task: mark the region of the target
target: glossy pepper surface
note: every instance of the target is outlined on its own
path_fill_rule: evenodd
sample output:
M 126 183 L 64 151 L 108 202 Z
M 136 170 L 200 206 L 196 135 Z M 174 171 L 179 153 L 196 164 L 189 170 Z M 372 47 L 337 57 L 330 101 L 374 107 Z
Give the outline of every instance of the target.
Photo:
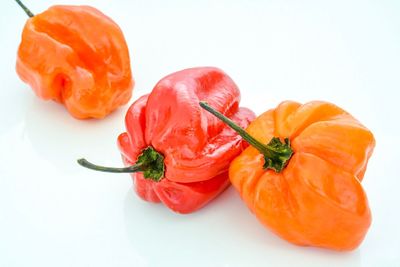
M 361 185 L 368 162 L 375 145 L 373 134 L 357 120 L 342 109 L 330 103 L 315 101 L 302 105 L 295 102 L 287 101 L 282 103 L 276 108 L 266 112 L 254 120 L 246 130 L 247 134 L 259 142 L 249 147 L 233 160 L 229 170 L 230 180 L 250 209 L 264 225 L 286 240 L 299 245 L 323 247 L 338 250 L 350 250 L 355 248 L 362 242 L 371 222 L 371 215 L 366 194 Z
M 243 150 L 246 144 L 241 137 L 219 120 L 199 107 L 198 103 L 201 99 L 208 101 L 219 111 L 243 127 L 247 127 L 249 123 L 255 116 L 253 112 L 248 109 L 239 107 L 240 93 L 238 88 L 229 76 L 217 68 L 207 67 L 201 67 L 183 70 L 169 75 L 159 81 L 149 95 L 143 96 L 131 105 L 125 117 L 126 131 L 118 137 L 118 143 L 126 168 L 115 172 L 131 172 L 135 190 L 142 199 L 152 202 L 161 202 L 173 211 L 180 213 L 190 213 L 202 207 L 220 193 L 229 185 L 228 170 L 231 160 Z
M 79 119 L 92 118 L 102 118 L 120 106 L 127 103 L 131 97 L 133 85 L 128 48 L 121 30 L 116 23 L 95 8 L 87 6 L 68 6 L 56 5 L 37 15 L 27 12 L 30 17 L 25 24 L 22 34 L 21 42 L 18 49 L 16 69 L 19 76 L 23 81 L 29 84 L 38 97 L 47 100 L 52 100 L 64 104 L 70 114 Z

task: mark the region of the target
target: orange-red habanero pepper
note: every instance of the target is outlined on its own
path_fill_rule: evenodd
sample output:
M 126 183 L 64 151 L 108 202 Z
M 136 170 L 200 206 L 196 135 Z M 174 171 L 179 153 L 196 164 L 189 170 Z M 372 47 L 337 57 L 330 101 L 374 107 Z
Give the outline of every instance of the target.
M 146 201 L 163 203 L 172 210 L 179 213 L 190 213 L 200 208 L 220 193 L 229 185 L 228 170 L 231 160 L 243 150 L 246 144 L 239 135 L 219 120 L 199 107 L 198 102 L 204 99 L 210 103 L 219 111 L 243 127 L 247 127 L 249 123 L 255 116 L 253 112 L 248 109 L 239 107 L 240 93 L 232 79 L 219 69 L 208 67 L 202 67 L 184 70 L 171 74 L 160 80 L 149 95 L 142 96 L 129 108 L 125 119 L 127 131 L 119 136 L 118 143 L 126 168 L 110 168 L 94 165 L 81 158 L 78 162 L 83 166 L 102 171 L 132 173 L 132 177 L 137 194 Z
M 366 194 L 361 185 L 368 161 L 374 149 L 375 141 L 372 133 L 347 112 L 330 103 L 315 101 L 302 105 L 295 102 L 287 101 L 282 103 L 276 108 L 268 111 L 255 119 L 245 131 L 218 113 L 205 103 L 200 105 L 220 118 L 240 133 L 251 145 L 231 163 L 229 172 L 230 180 L 250 209 L 264 225 L 283 238 L 298 245 L 323 247 L 338 250 L 350 250 L 355 248 L 362 242 L 371 222 L 371 215 Z
M 131 97 L 133 85 L 128 49 L 122 32 L 116 23 L 95 8 L 87 6 L 53 6 L 39 15 L 34 15 L 18 0 L 17 1 L 30 17 L 27 21 L 23 30 L 21 42 L 18 51 L 16 69 L 19 76 L 22 80 L 30 85 L 38 97 L 47 100 L 52 100 L 64 104 L 71 115 L 79 119 L 92 118 L 102 118 L 120 106 L 127 103 Z

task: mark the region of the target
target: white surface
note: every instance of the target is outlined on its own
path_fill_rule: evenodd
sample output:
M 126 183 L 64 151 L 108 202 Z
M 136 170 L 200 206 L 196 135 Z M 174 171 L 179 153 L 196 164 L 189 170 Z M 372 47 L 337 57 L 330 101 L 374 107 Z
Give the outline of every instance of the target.
M 62 106 L 37 99 L 28 87 L 20 81 L 15 72 L 15 55 L 26 16 L 12 0 L 1 2 L 0 33 L 0 85 L 0 266 L 232 266 L 400 266 L 400 183 L 398 167 L 399 155 L 400 39 L 400 1 L 389 1 L 210 1 L 64 1 L 76 4 L 91 4 L 110 16 L 122 27 L 129 45 L 136 84 L 133 100 L 150 91 L 156 82 L 166 74 L 188 67 L 210 65 L 222 68 L 237 82 L 242 92 L 243 105 L 253 108 L 257 114 L 276 105 L 282 100 L 289 99 L 303 102 L 315 99 L 328 100 L 348 110 L 374 132 L 378 143 L 363 184 L 368 195 L 373 215 L 373 223 L 364 242 L 357 250 L 349 253 L 339 253 L 320 249 L 297 247 L 278 238 L 260 225 L 240 200 L 232 187 L 200 212 L 185 216 L 174 214 L 163 206 L 143 202 L 133 193 L 130 176 L 97 173 L 81 168 L 74 161 L 83 155 L 94 162 L 117 166 L 122 164 L 115 144 L 117 135 L 124 130 L 123 119 L 128 104 L 102 121 L 81 121 L 71 118 Z M 26 1 L 32 11 L 38 13 L 58 1 Z

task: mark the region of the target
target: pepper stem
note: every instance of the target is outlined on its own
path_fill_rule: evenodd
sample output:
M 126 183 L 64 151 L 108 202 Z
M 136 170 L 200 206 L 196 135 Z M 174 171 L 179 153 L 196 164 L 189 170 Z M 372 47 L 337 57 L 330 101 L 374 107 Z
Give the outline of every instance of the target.
M 35 15 L 19 0 L 15 0 L 17 3 L 25 12 L 29 17 L 33 17 Z
M 225 116 L 210 106 L 205 102 L 202 101 L 198 104 L 204 109 L 212 114 L 218 118 L 239 134 L 242 138 L 264 155 L 265 162 L 263 168 L 266 169 L 272 169 L 278 173 L 282 171 L 285 167 L 289 161 L 293 153 L 293 151 L 290 146 L 290 141 L 286 137 L 283 144 L 278 137 L 273 137 L 267 145 L 260 142 L 249 134 L 242 128 L 230 119 Z
M 127 167 L 122 168 L 108 167 L 97 165 L 90 162 L 83 158 L 77 160 L 78 164 L 89 169 L 90 169 L 103 172 L 118 173 L 131 173 L 143 171 L 142 166 L 144 165 L 142 164 L 137 164 Z
M 163 178 L 165 170 L 164 157 L 158 152 L 151 147 L 147 147 L 149 148 L 144 149 L 135 164 L 131 166 L 122 168 L 106 167 L 94 164 L 90 162 L 83 158 L 77 160 L 78 164 L 89 169 L 105 172 L 118 173 L 128 173 L 143 172 L 144 178 L 153 180 L 157 182 Z

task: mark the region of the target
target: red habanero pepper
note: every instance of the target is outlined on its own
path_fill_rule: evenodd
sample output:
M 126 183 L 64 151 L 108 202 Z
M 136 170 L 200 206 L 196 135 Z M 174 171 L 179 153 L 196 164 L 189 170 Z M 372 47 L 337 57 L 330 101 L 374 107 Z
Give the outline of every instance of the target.
M 201 109 L 198 104 L 199 100 L 204 100 L 211 104 L 219 111 L 243 127 L 247 127 L 255 116 L 253 112 L 246 108 L 239 108 L 240 94 L 239 89 L 229 76 L 217 68 L 207 67 L 201 67 L 183 70 L 169 75 L 159 81 L 149 95 L 144 95 L 131 105 L 125 119 L 127 131 L 118 137 L 118 143 L 126 168 L 111 168 L 98 166 L 90 163 L 83 159 L 77 160 L 80 164 L 86 167 L 100 171 L 132 173 L 132 177 L 137 194 L 144 200 L 152 202 L 161 202 L 173 211 L 180 213 L 190 213 L 202 207 L 220 193 L 229 185 L 228 174 L 229 164 L 247 145 L 240 136 L 222 122 L 207 112 Z
M 127 45 L 122 32 L 116 23 L 95 8 L 87 6 L 78 6 L 56 5 L 37 15 L 33 15 L 20 1 L 15 1 L 22 7 L 29 17 L 23 29 L 21 41 L 18 50 L 16 68 L 17 73 L 22 80 L 30 85 L 37 96 L 46 100 L 52 100 L 64 105 L 72 116 L 79 119 L 94 118 L 102 118 L 120 106 L 126 104 L 131 97 L 134 82 L 131 73 L 129 53 Z

